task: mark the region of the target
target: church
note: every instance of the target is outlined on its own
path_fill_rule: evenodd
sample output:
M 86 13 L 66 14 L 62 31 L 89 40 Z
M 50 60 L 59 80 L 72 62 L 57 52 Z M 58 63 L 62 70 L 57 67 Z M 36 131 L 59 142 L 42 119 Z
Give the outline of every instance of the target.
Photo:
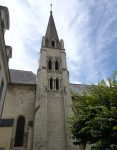
M 37 69 L 37 75 L 30 71 L 15 70 L 11 69 L 10 70 L 11 83 L 8 84 L 4 106 L 2 116 L 0 127 L 0 148 L 7 150 L 81 150 L 82 148 L 78 146 L 73 145 L 73 140 L 71 139 L 67 129 L 68 124 L 65 119 L 71 117 L 73 114 L 72 109 L 68 105 L 76 101 L 71 97 L 71 93 L 81 93 L 85 85 L 73 84 L 69 84 L 69 71 L 67 70 L 66 53 L 64 45 L 64 41 L 59 39 L 53 17 L 52 11 L 51 10 L 47 28 L 45 36 L 42 37 L 41 49 L 40 50 L 39 66 Z M 91 150 L 90 146 L 87 146 L 86 150 Z

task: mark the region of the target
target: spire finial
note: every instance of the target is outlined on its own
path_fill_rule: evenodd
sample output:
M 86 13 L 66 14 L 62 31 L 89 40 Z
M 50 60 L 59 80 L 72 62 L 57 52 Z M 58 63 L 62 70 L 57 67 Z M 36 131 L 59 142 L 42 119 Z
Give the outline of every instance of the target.
M 51 6 L 51 10 L 50 13 L 52 13 L 52 4 L 49 6 Z

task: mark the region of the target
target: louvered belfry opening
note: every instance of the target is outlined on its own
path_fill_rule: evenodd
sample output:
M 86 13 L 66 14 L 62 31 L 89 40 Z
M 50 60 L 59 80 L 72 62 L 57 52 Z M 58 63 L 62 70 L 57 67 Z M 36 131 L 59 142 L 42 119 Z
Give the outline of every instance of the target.
M 52 47 L 55 47 L 55 43 L 56 42 L 52 41 Z
M 58 70 L 58 61 L 56 61 L 55 64 L 55 70 Z
M 56 80 L 56 89 L 59 90 L 58 77 Z
M 52 70 L 52 64 L 50 59 L 49 61 L 49 65 L 48 63 L 49 70 Z
M 15 145 L 13 146 L 18 147 L 24 146 L 23 145 L 24 130 L 25 120 L 23 116 L 21 116 L 18 118 L 17 125 L 16 133 L 15 140 Z
M 50 82 L 50 89 L 53 89 L 52 82 L 53 84 L 53 79 L 51 77 Z

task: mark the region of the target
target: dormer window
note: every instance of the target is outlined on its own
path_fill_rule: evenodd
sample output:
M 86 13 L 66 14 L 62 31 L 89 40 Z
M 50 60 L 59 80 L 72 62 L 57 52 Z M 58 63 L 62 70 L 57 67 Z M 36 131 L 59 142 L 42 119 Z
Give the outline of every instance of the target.
M 54 46 L 55 48 L 55 41 L 52 41 L 51 43 L 53 48 Z

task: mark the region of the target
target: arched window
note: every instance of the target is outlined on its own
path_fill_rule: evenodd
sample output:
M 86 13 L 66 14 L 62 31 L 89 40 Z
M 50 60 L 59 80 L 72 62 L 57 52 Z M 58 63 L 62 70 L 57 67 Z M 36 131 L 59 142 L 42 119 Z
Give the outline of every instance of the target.
M 55 47 L 55 41 L 51 41 L 52 47 Z
M 50 59 L 48 65 L 49 70 L 52 70 L 52 64 Z
M 1 100 L 2 95 L 4 84 L 3 79 L 0 87 L 0 102 Z
M 53 80 L 51 76 L 50 81 L 50 89 L 53 89 L 53 85 L 52 84 Z
M 59 81 L 57 77 L 56 82 L 56 89 L 59 90 L 59 85 L 58 81 Z
M 55 64 L 55 70 L 58 70 L 58 61 L 56 61 Z
M 15 142 L 15 147 L 19 147 L 23 146 L 23 143 L 24 131 L 25 120 L 23 116 L 21 116 L 18 118 L 16 131 Z

